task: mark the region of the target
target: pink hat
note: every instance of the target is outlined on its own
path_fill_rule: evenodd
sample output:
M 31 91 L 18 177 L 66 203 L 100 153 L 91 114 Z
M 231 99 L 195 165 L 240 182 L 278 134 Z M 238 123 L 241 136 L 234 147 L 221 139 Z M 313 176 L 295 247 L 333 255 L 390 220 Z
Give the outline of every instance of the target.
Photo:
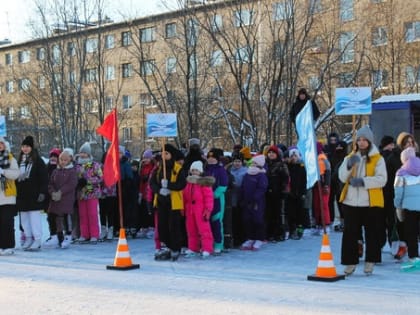
M 264 168 L 265 162 L 265 156 L 261 154 L 261 155 L 254 156 L 252 159 L 252 162 L 256 164 L 258 166 L 262 168 L 263 166 Z
M 415 149 L 413 147 L 409 147 L 407 148 L 401 152 L 400 158 L 402 163 L 404 164 L 407 161 L 412 157 L 414 157 L 416 156 Z

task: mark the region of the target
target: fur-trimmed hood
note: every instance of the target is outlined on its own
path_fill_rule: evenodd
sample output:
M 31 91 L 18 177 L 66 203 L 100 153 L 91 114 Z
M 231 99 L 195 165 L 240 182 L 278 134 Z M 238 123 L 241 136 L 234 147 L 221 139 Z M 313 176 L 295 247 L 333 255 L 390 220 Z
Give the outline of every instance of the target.
M 187 178 L 187 182 L 194 184 L 198 184 L 202 186 L 209 186 L 209 187 L 213 186 L 215 182 L 215 178 L 212 176 L 205 176 L 205 177 L 194 175 L 189 175 Z

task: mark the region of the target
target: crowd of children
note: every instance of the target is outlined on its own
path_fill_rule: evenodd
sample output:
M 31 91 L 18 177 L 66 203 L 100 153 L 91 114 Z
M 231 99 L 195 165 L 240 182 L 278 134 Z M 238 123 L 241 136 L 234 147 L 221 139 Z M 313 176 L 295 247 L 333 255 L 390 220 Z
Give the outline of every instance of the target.
M 29 136 L 22 141 L 20 154 L 16 160 L 11 154 L 6 141 L 0 137 L 0 173 L 2 188 L 0 192 L 0 225 L 0 255 L 14 254 L 13 216 L 18 212 L 22 236 L 21 245 L 24 250 L 38 250 L 44 247 L 67 248 L 72 244 L 93 244 L 118 237 L 120 228 L 126 228 L 126 236 L 155 239 L 155 260 L 176 260 L 182 255 L 190 257 L 218 255 L 232 248 L 258 251 L 265 243 L 299 239 L 308 234 L 319 235 L 324 232 L 329 233 L 338 210 L 340 220 L 334 227 L 334 231 L 343 232 L 342 262 L 348 275 L 353 273 L 366 245 L 366 258 L 365 273 L 372 273 L 374 264 L 380 261 L 380 249 L 388 242 L 394 249 L 395 259 L 401 259 L 408 252 L 411 264 L 419 267 L 417 238 L 418 232 L 418 214 L 415 190 L 418 186 L 419 166 L 414 138 L 410 134 L 401 133 L 394 147 L 392 137 L 384 136 L 378 149 L 374 146 L 372 131 L 366 126 L 358 130 L 356 146 L 350 154 L 347 149 L 347 143 L 340 140 L 336 133 L 329 134 L 326 145 L 317 142 L 319 180 L 310 190 L 306 186 L 306 171 L 299 150 L 294 146 L 287 148 L 283 145 L 263 145 L 258 153 L 252 154 L 249 148 L 235 145 L 231 155 L 225 155 L 222 149 L 212 148 L 206 152 L 201 148 L 199 139 L 190 139 L 187 150 L 182 151 L 170 144 L 165 145 L 163 151 L 144 150 L 140 161 L 132 160 L 128 151 L 120 146 L 121 185 L 105 186 L 103 182 L 103 164 L 93 160 L 89 143 L 82 144 L 76 155 L 70 147 L 62 150 L 55 148 L 50 151 L 48 165 L 44 164 L 35 147 L 33 138 Z M 51 236 L 42 244 L 41 213 L 45 209 Z M 395 208 L 399 208 L 400 219 L 395 219 Z M 118 199 L 122 200 L 122 218 Z

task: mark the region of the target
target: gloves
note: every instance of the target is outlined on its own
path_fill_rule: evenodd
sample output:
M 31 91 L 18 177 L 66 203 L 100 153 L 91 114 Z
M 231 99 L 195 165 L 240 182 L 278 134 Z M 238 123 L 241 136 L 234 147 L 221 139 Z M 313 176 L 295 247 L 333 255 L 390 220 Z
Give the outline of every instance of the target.
M 170 194 L 170 190 L 166 188 L 161 188 L 159 192 L 160 195 L 164 196 L 168 196 Z
M 138 193 L 138 197 L 137 201 L 139 205 L 141 204 L 142 200 L 142 194 L 140 193 Z
M 364 185 L 364 183 L 363 178 L 352 178 L 349 183 L 350 183 L 351 186 L 356 187 L 363 187 Z
M 167 179 L 163 179 L 162 178 L 161 183 L 162 188 L 167 188 L 168 186 L 168 180 Z
M 37 202 L 41 203 L 42 202 L 45 200 L 45 194 L 41 193 L 40 193 L 38 197 Z
M 81 190 L 80 189 L 84 188 L 87 184 L 87 180 L 85 178 L 81 178 L 78 180 L 77 189 Z
M 51 197 L 52 200 L 55 201 L 60 201 L 61 199 L 61 191 L 59 190 L 60 191 L 52 192 Z
M 351 155 L 347 161 L 347 169 L 349 170 L 355 165 L 359 163 L 361 159 L 360 158 L 358 155 L 354 154 L 352 155 Z

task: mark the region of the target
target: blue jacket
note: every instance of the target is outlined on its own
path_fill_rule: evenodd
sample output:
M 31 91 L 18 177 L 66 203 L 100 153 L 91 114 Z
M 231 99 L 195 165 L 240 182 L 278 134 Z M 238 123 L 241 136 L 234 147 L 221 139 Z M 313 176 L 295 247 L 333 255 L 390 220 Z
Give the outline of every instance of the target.
M 399 208 L 415 211 L 420 211 L 420 176 L 405 175 L 403 176 L 396 176 L 395 181 L 394 190 L 395 194 L 394 199 L 394 207 Z

